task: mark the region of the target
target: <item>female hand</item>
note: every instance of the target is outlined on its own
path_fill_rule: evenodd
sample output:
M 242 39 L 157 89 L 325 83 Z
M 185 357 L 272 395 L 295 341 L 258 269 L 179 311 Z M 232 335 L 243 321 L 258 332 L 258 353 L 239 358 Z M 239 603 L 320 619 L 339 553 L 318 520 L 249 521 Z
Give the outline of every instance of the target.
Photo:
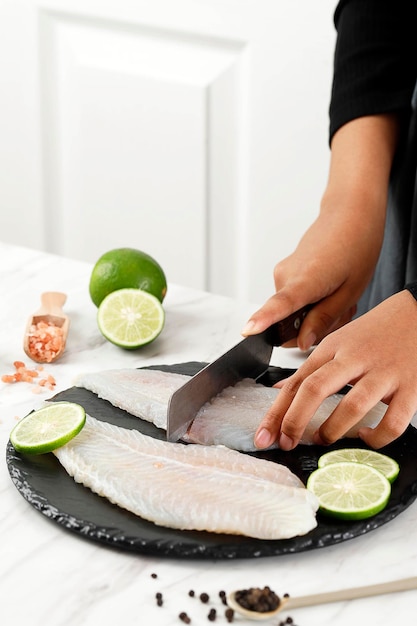
M 297 339 L 286 345 L 298 345 L 301 349 L 306 350 L 318 342 L 327 334 L 344 323 L 351 320 L 356 311 L 356 303 L 368 283 L 376 264 L 382 241 L 384 214 L 382 208 L 371 221 L 363 218 L 364 211 L 358 212 L 351 210 L 344 201 L 345 208 L 341 210 L 341 202 L 338 206 L 339 210 L 322 210 L 319 216 L 303 237 L 294 253 L 276 265 L 274 275 L 276 293 L 253 315 L 242 332 L 244 336 L 261 332 L 271 325 L 307 304 L 316 303 L 303 322 Z M 365 205 L 365 200 L 357 203 L 357 207 Z
M 366 428 L 359 429 L 359 436 L 371 447 L 378 448 L 388 444 L 403 433 L 417 409 L 417 303 L 413 296 L 406 290 L 391 297 L 367 313 L 327 336 L 315 349 L 295 374 L 280 384 L 281 390 L 276 400 L 264 418 L 255 436 L 255 445 L 260 448 L 267 447 L 277 440 L 282 450 L 290 450 L 298 444 L 306 426 L 323 400 L 349 383 L 353 386 L 330 416 L 315 434 L 315 444 L 329 444 L 342 437 L 353 426 L 380 400 L 388 404 L 388 408 L 382 420 L 374 429 Z
M 379 115 L 356 119 L 342 127 L 333 138 L 329 181 L 322 200 L 320 214 L 301 240 L 294 253 L 276 265 L 274 272 L 275 293 L 260 310 L 254 313 L 243 330 L 242 335 L 255 334 L 264 330 L 273 323 L 282 319 L 307 304 L 317 303 L 303 322 L 298 338 L 298 346 L 305 350 L 320 340 L 327 334 L 352 318 L 358 300 L 372 276 L 382 245 L 389 176 L 398 133 L 397 118 L 389 115 Z

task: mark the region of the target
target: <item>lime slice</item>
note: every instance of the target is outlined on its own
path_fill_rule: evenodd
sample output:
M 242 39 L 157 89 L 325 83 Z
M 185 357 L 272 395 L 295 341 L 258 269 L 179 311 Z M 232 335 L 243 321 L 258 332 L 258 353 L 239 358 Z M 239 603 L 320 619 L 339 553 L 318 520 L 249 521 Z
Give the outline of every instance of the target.
M 318 499 L 321 512 L 331 516 L 347 520 L 361 520 L 375 515 L 385 507 L 391 494 L 391 484 L 382 473 L 369 465 L 356 462 L 341 462 L 326 465 L 312 472 L 307 481 L 307 488 L 315 494 Z
M 106 296 L 99 306 L 97 319 L 99 328 L 104 337 L 117 346 L 128 349 L 134 349 L 152 342 L 162 331 L 165 319 L 164 310 L 159 300 L 151 294 L 139 289 L 128 288 L 115 291 Z
M 357 448 L 343 448 L 345 449 L 334 450 L 324 454 L 319 458 L 318 463 L 319 468 L 329 464 L 341 462 L 354 462 L 363 463 L 371 466 L 380 471 L 391 483 L 397 478 L 400 469 L 398 464 L 395 460 L 388 456 L 373 450 Z
M 31 413 L 19 421 L 13 429 L 10 435 L 10 442 L 17 451 L 29 454 L 41 454 L 49 452 L 62 446 L 78 434 L 85 424 L 86 416 L 84 408 L 77 404 L 69 402 L 56 402 Z

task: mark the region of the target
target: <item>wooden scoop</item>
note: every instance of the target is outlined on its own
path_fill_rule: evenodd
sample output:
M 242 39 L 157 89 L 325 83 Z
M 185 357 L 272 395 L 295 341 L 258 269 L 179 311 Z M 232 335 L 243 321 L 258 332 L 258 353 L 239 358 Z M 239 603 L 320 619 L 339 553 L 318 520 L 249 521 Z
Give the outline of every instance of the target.
M 41 295 L 41 307 L 28 320 L 24 337 L 24 350 L 28 357 L 39 363 L 50 363 L 56 361 L 63 353 L 65 348 L 69 327 L 69 318 L 63 313 L 62 308 L 65 303 L 67 298 L 66 294 L 58 292 L 46 292 Z M 39 328 L 39 324 L 43 322 L 49 325 L 49 328 Z
M 278 608 L 273 611 L 263 613 L 246 609 L 239 604 L 235 598 L 235 591 L 226 597 L 228 606 L 248 619 L 257 620 L 264 620 L 273 618 L 280 611 L 303 607 L 367 597 L 402 591 L 412 590 L 417 588 L 417 576 L 393 581 L 366 586 L 344 589 L 304 596 L 296 597 L 286 597 L 282 598 Z

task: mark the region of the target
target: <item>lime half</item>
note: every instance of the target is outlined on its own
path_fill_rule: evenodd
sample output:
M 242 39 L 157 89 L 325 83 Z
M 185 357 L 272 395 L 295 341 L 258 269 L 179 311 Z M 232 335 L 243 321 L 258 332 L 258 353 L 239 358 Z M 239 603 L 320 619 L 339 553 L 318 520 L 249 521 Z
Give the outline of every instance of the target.
M 371 466 L 378 470 L 392 483 L 398 476 L 400 469 L 398 464 L 395 460 L 388 456 L 373 450 L 357 448 L 344 448 L 326 453 L 319 458 L 318 463 L 319 468 L 329 464 L 341 462 L 354 462 L 363 463 Z
M 19 421 L 13 429 L 10 435 L 10 442 L 17 451 L 29 454 L 41 454 L 49 452 L 62 446 L 78 434 L 85 424 L 86 416 L 84 408 L 77 404 L 69 402 L 56 402 L 31 413 Z
M 134 349 L 152 342 L 161 332 L 164 326 L 165 318 L 164 310 L 159 300 L 151 294 L 142 290 L 126 288 L 115 291 L 106 296 L 98 308 L 97 320 L 99 328 L 104 337 L 117 346 L 128 349 Z
M 356 462 L 341 462 L 326 465 L 312 472 L 307 481 L 307 488 L 315 494 L 319 501 L 320 511 L 330 516 L 348 520 L 361 520 L 375 515 L 386 507 L 391 493 L 391 486 L 389 481 L 381 472 L 369 465 Z

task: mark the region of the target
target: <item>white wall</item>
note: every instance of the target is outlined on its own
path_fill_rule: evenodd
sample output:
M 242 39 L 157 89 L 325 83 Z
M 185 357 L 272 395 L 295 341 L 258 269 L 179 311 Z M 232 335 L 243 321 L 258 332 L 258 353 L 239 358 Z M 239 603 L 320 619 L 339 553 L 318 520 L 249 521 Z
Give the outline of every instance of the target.
M 316 216 L 326 181 L 329 161 L 328 134 L 328 110 L 331 86 L 335 32 L 333 24 L 334 1 L 315 2 L 310 0 L 290 2 L 284 1 L 279 2 L 281 17 L 279 26 L 270 25 L 280 43 L 280 57 L 271 58 L 271 85 L 258 95 L 267 103 L 263 118 L 257 120 L 260 127 L 260 141 L 272 136 L 273 145 L 257 170 L 257 189 L 261 190 L 256 200 L 258 206 L 262 206 L 265 221 L 263 231 L 255 228 L 256 210 L 251 215 L 250 229 L 254 236 L 252 257 L 253 271 L 250 278 L 249 294 L 254 301 L 263 301 L 273 293 L 273 268 L 276 262 L 292 252 L 303 232 Z M 278 82 L 278 90 L 273 94 L 272 86 Z
M 156 256 L 166 270 L 169 280 L 261 303 L 273 290 L 272 272 L 275 262 L 292 251 L 303 231 L 316 215 L 326 178 L 329 154 L 327 142 L 328 108 L 335 34 L 332 19 L 336 0 L 156 0 L 152 2 L 141 0 L 0 0 L 0 240 L 94 261 L 100 253 L 111 247 L 136 244 Z M 195 37 L 197 55 L 209 43 L 209 62 L 214 68 L 219 54 L 231 54 L 231 70 L 201 86 L 193 75 L 187 105 L 199 121 L 214 97 L 209 131 L 202 129 L 186 156 L 194 166 L 192 150 L 200 150 L 197 175 L 183 185 L 180 202 L 202 202 L 189 235 L 186 214 L 173 204 L 178 220 L 172 219 L 167 233 L 158 228 L 158 219 L 162 225 L 169 200 L 165 199 L 159 219 L 158 206 L 143 228 L 115 229 L 116 215 L 109 219 L 103 211 L 113 187 L 105 187 L 115 162 L 105 169 L 108 157 L 101 159 L 106 143 L 100 135 L 100 104 L 94 104 L 90 95 L 102 84 L 111 89 L 123 77 L 126 89 L 130 89 L 128 61 L 108 82 L 110 53 L 93 59 L 85 44 L 92 32 L 102 46 L 129 31 L 129 24 L 140 34 L 146 31 L 165 43 L 165 33 L 180 33 L 182 41 Z M 95 135 L 79 138 L 73 124 L 94 112 L 96 106 Z M 120 211 L 139 202 L 134 178 L 120 192 Z M 178 250 L 188 245 L 187 238 L 196 238 L 181 265 Z M 163 87 L 167 94 L 175 92 L 175 80 L 165 76 Z M 233 98 L 237 107 L 239 122 L 233 130 Z M 123 129 L 127 137 L 134 123 L 126 118 Z M 207 136 L 212 153 L 208 156 L 202 153 Z M 52 73 L 58 68 L 57 81 L 45 75 L 45 67 Z M 160 178 L 166 179 L 170 165 L 168 160 Z M 112 133 L 117 135 L 120 121 L 116 119 Z M 89 186 L 79 177 L 87 172 Z M 82 161 L 88 147 L 90 158 Z M 98 56 L 100 48 L 90 46 Z M 86 234 L 83 219 L 90 226 Z M 203 197 L 208 188 L 210 201 Z M 209 234 L 201 232 L 208 225 Z M 136 66 L 136 83 L 140 73 Z

